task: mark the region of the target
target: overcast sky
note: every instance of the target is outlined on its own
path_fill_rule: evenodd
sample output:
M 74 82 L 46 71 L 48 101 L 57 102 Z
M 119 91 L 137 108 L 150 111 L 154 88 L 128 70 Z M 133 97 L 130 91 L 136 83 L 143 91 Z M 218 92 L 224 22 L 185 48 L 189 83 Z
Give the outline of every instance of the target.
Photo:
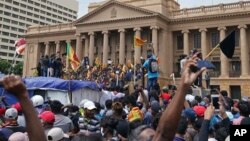
M 212 5 L 222 3 L 226 3 L 242 1 L 249 1 L 247 0 L 176 0 L 180 3 L 181 7 L 181 8 L 185 8 L 196 7 L 203 5 Z M 88 7 L 89 3 L 104 1 L 105 0 L 78 0 L 79 2 L 79 9 L 78 18 L 86 14 L 88 10 Z

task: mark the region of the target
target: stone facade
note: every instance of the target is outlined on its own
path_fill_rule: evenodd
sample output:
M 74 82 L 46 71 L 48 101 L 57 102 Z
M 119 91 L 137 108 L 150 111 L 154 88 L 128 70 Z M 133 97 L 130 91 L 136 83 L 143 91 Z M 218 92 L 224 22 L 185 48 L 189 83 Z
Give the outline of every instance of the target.
M 217 49 L 208 59 L 216 66 L 215 70 L 209 72 L 211 75 L 211 84 L 213 88 L 218 87 L 229 92 L 233 98 L 237 98 L 241 95 L 250 96 L 250 82 L 249 61 L 249 55 L 250 33 L 248 29 L 250 22 L 250 2 L 242 2 L 186 9 L 179 9 L 179 4 L 173 0 L 158 1 L 146 0 L 111 0 L 100 3 L 94 3 L 89 6 L 89 13 L 81 18 L 72 23 L 62 24 L 47 26 L 33 26 L 28 28 L 26 38 L 28 42 L 28 46 L 26 50 L 24 65 L 24 76 L 31 76 L 32 72 L 31 68 L 35 68 L 41 55 L 47 54 L 49 55 L 60 51 L 61 53 L 66 51 L 66 41 L 70 42 L 73 47 L 76 51 L 78 57 L 82 60 L 84 56 L 89 56 L 91 66 L 97 56 L 100 58 L 105 65 L 110 58 L 115 64 L 122 64 L 130 60 L 133 62 L 140 63 L 140 56 L 146 58 L 148 49 L 153 48 L 156 54 L 160 59 L 160 81 L 162 85 L 172 83 L 169 76 L 174 72 L 177 77 L 180 75 L 179 56 L 183 54 L 189 54 L 191 48 L 196 48 L 203 53 L 203 58 L 222 40 L 232 31 L 236 29 L 236 49 L 233 59 L 228 59 Z M 142 47 L 133 49 L 133 39 L 135 35 L 149 42 Z

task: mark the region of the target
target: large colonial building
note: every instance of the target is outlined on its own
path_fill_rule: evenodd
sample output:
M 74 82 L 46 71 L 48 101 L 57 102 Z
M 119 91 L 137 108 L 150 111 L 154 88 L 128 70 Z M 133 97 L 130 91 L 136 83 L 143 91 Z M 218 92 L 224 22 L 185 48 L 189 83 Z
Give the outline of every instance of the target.
M 16 40 L 24 35 L 27 28 L 31 25 L 44 25 L 60 23 L 71 22 L 77 19 L 78 6 L 78 2 L 75 0 L 68 1 L 70 0 L 0 0 L 0 58 L 7 60 L 12 61 L 15 52 L 15 48 L 14 44 Z M 23 56 L 18 56 L 17 61 L 23 61 Z
M 208 53 L 222 40 L 232 31 L 236 29 L 236 49 L 233 59 L 227 59 L 218 48 L 208 59 L 216 66 L 215 70 L 209 71 L 212 77 L 211 84 L 214 87 L 219 87 L 224 90 L 228 90 L 233 98 L 237 98 L 241 95 L 250 96 L 250 82 L 249 59 L 250 31 L 247 29 L 250 24 L 250 2 L 242 2 L 209 6 L 203 6 L 195 8 L 185 9 L 180 9 L 180 5 L 174 0 L 110 0 L 99 3 L 94 3 L 89 5 L 89 13 L 77 20 L 71 23 L 48 26 L 37 26 L 29 27 L 27 31 L 26 38 L 28 42 L 28 46 L 26 50 L 23 76 L 31 76 L 32 72 L 31 68 L 35 67 L 38 63 L 40 56 L 45 54 L 49 55 L 60 51 L 62 53 L 66 51 L 66 43 L 69 41 L 76 51 L 78 57 L 82 60 L 84 56 L 88 56 L 90 60 L 90 64 L 93 64 L 94 59 L 98 57 L 102 59 L 103 64 L 107 64 L 107 60 L 110 59 L 116 64 L 123 64 L 129 60 L 139 63 L 141 56 L 145 58 L 148 50 L 152 46 L 155 53 L 160 59 L 160 79 L 163 84 L 171 83 L 169 76 L 173 71 L 177 77 L 180 73 L 179 56 L 183 54 L 189 54 L 190 50 L 195 48 L 201 51 L 204 57 Z M 133 48 L 134 35 L 148 41 L 142 48 Z

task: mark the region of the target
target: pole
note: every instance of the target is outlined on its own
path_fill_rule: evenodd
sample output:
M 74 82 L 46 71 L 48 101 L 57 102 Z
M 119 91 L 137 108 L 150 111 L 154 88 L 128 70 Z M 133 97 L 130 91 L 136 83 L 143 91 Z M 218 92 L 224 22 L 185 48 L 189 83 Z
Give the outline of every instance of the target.
M 215 48 L 214 46 L 214 49 L 208 53 L 206 57 L 203 59 L 205 60 L 217 49 L 220 45 L 221 44 L 217 44 Z
M 11 74 L 13 71 L 13 69 L 16 63 L 16 58 L 20 55 L 16 53 L 18 52 L 15 52 L 14 57 L 12 61 L 12 63 L 8 71 L 8 74 Z

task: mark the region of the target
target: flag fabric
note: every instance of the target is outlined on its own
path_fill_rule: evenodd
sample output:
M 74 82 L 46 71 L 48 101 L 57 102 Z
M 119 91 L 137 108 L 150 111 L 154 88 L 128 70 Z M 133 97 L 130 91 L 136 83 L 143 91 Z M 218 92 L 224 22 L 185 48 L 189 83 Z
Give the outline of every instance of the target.
M 135 47 L 139 47 L 143 45 L 147 42 L 147 40 L 143 40 L 137 37 L 134 37 L 134 45 Z
M 27 44 L 26 45 L 26 40 L 23 38 L 19 38 L 21 39 L 16 40 L 14 46 L 15 44 L 16 49 L 16 53 L 20 55 L 21 54 L 23 53 L 25 49 Z
M 220 42 L 219 46 L 224 55 L 228 58 L 232 59 L 233 55 L 234 55 L 235 47 L 235 31 L 234 31 L 230 33 L 224 40 Z
M 71 66 L 74 71 L 75 71 L 79 68 L 80 64 L 80 62 L 74 51 L 75 50 L 71 47 L 70 43 L 67 43 L 67 56 L 70 61 Z

